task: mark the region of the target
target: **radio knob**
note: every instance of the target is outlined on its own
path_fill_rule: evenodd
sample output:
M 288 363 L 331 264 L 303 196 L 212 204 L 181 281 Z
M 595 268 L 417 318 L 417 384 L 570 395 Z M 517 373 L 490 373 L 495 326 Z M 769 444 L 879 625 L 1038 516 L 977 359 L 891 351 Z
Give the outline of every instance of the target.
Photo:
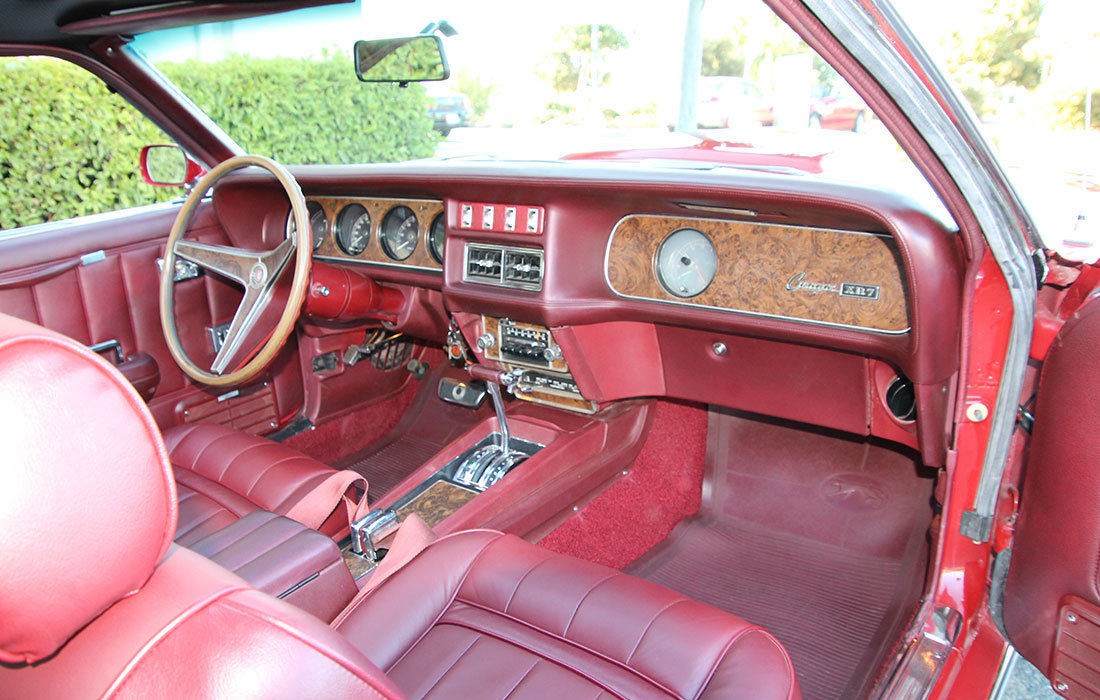
M 543 359 L 549 362 L 553 362 L 562 358 L 562 352 L 560 346 L 547 346 L 542 352 Z
M 489 333 L 486 333 L 478 337 L 476 344 L 481 350 L 485 350 L 494 346 L 495 344 L 495 339 L 493 335 Z

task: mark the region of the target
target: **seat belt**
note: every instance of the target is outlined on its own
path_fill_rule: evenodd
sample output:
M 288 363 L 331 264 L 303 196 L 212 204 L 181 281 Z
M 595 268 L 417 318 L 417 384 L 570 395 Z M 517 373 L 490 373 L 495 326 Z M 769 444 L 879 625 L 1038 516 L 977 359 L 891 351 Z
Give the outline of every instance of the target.
M 368 481 L 360 474 L 352 470 L 342 470 L 331 475 L 294 505 L 285 515 L 313 529 L 318 529 L 333 513 L 342 501 L 346 505 L 349 525 L 363 517 L 369 510 L 367 503 Z M 357 499 L 347 494 L 350 488 L 357 485 L 361 486 L 362 495 Z

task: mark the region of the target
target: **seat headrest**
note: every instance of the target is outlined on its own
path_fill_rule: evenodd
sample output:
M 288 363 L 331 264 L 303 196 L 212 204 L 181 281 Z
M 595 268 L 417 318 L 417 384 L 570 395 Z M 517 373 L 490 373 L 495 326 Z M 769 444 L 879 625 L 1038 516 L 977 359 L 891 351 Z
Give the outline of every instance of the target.
M 77 631 L 119 600 L 142 588 L 173 541 L 177 517 L 175 486 L 168 457 L 156 423 L 138 395 L 118 371 L 78 343 L 33 324 L 0 314 L 0 523 L 0 551 L 4 560 L 4 574 L 0 579 L 0 662 L 31 663 L 53 654 Z

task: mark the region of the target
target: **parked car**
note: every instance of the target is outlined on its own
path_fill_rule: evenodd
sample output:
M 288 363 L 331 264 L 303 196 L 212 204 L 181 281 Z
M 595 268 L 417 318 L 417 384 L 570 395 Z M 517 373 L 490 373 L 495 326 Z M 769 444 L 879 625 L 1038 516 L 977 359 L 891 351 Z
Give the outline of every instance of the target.
M 697 121 L 700 127 L 735 127 L 749 122 L 771 127 L 775 123 L 774 106 L 761 89 L 753 82 L 744 78 L 731 76 L 705 76 L 699 78 L 698 85 Z
M 820 128 L 859 132 L 865 128 L 869 111 L 866 104 L 859 95 L 849 90 L 831 91 L 823 86 L 815 86 L 812 94 L 808 124 L 812 128 Z
M 448 136 L 453 128 L 468 126 L 474 113 L 467 96 L 456 92 L 436 94 L 429 95 L 429 114 L 433 121 L 433 128 L 444 136 Z
M 481 60 L 506 116 L 535 122 L 560 86 L 577 85 L 583 108 L 598 118 L 612 97 L 631 100 L 638 120 L 661 114 L 680 77 L 665 46 L 683 18 L 637 23 L 636 4 L 592 10 L 619 33 L 590 25 L 580 48 L 559 49 L 569 13 L 514 28 L 504 6 L 470 2 L 419 34 L 356 42 L 350 56 L 329 51 L 333 41 L 365 26 L 420 26 L 428 10 L 407 2 L 364 7 L 311 1 L 148 3 L 126 0 L 5 1 L 0 38 L 0 134 L 0 544 L 0 696 L 16 698 L 519 698 L 986 699 L 999 690 L 1018 653 L 1038 667 L 1064 697 L 1095 698 L 1100 657 L 1100 469 L 1099 267 L 1046 255 L 1025 209 L 959 97 L 886 0 L 767 0 L 779 19 L 798 66 L 815 45 L 894 138 L 859 144 L 879 186 L 833 180 L 807 160 L 705 141 L 676 153 L 578 148 L 568 160 L 528 156 L 540 133 L 515 129 L 513 157 L 439 158 L 414 82 L 448 77 L 442 34 L 461 27 L 465 61 Z M 872 160 L 876 147 L 929 186 L 946 213 L 936 213 Z M 765 124 L 765 100 L 741 84 L 745 110 Z

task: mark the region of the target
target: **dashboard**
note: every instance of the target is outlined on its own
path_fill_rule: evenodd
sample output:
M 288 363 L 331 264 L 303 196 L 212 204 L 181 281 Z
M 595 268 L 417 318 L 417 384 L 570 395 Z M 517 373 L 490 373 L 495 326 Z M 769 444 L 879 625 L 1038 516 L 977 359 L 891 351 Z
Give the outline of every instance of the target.
M 873 434 L 921 449 L 928 464 L 943 463 L 945 436 L 918 427 L 943 419 L 952 406 L 962 299 L 962 252 L 957 235 L 912 200 L 884 190 L 764 173 L 710 173 L 582 165 L 424 162 L 417 164 L 294 168 L 310 204 L 317 260 L 351 269 L 417 300 L 421 308 L 402 314 L 390 327 L 439 343 L 455 328 L 477 361 L 522 372 L 516 397 L 590 414 L 618 401 L 647 396 L 665 396 L 755 412 L 860 434 Z M 243 175 L 225 183 L 226 201 L 274 201 L 256 194 L 271 185 Z M 284 201 L 274 216 L 284 228 L 288 209 Z

